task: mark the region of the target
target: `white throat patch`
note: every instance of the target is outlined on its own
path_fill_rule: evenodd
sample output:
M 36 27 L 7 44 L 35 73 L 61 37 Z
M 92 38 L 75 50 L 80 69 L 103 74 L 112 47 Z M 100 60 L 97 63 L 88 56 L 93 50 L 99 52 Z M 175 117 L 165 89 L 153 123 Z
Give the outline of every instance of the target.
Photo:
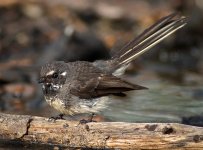
M 52 84 L 53 91 L 54 90 L 56 91 L 62 87 L 62 85 L 56 84 L 57 85 Z

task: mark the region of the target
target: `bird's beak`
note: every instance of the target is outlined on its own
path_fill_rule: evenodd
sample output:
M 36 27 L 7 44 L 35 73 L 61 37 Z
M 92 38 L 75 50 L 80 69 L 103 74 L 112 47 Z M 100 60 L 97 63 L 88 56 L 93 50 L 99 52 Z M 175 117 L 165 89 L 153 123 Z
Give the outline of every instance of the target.
M 38 83 L 44 83 L 45 82 L 45 78 L 44 77 L 40 77 L 38 81 Z

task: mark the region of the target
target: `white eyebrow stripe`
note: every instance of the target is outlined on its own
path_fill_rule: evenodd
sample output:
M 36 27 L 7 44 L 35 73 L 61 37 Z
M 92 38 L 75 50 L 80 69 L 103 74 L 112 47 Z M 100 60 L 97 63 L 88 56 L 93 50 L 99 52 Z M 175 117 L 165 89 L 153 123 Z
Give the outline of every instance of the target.
M 53 70 L 49 72 L 45 75 L 47 76 L 50 75 L 54 75 L 52 74 L 56 71 Z
M 65 71 L 61 73 L 62 76 L 66 76 L 67 72 Z

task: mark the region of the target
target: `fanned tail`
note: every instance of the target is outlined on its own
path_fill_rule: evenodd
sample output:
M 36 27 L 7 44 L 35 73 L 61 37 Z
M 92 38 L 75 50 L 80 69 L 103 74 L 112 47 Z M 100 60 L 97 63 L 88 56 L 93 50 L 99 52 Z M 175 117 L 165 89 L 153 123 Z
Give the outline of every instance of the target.
M 110 72 L 115 73 L 122 68 L 125 69 L 128 64 L 136 58 L 154 46 L 173 33 L 181 28 L 185 25 L 186 25 L 186 18 L 184 17 L 178 17 L 177 13 L 175 13 L 161 19 L 156 23 L 147 29 L 141 34 L 137 37 L 124 46 L 121 50 L 114 54 L 109 62 L 110 66 Z

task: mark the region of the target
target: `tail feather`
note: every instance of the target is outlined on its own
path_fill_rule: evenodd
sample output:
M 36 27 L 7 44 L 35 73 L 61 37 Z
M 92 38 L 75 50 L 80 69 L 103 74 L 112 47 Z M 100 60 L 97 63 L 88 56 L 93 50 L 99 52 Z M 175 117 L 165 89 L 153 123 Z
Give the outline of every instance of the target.
M 124 52 L 125 54 L 126 50 L 129 50 L 134 46 L 143 40 L 147 37 L 155 32 L 162 26 L 168 22 L 178 14 L 176 13 L 172 13 L 174 14 L 170 14 L 170 15 L 165 17 L 161 19 L 153 25 L 148 28 L 145 30 L 139 35 L 131 41 L 122 47 L 121 50 L 116 53 L 111 57 L 114 58 L 121 56 Z
M 179 20 L 172 22 L 163 28 L 153 34 L 141 42 L 137 45 L 132 48 L 131 49 L 131 50 L 127 52 L 120 56 L 120 65 L 125 64 L 127 64 L 134 59 L 152 47 L 161 41 L 165 38 L 179 29 L 185 25 L 183 24 L 182 23 L 183 19 Z
M 176 16 L 177 18 L 177 14 L 175 13 L 163 18 L 159 21 L 147 29 L 141 34 L 123 47 L 123 48 L 114 55 L 113 55 L 111 60 L 112 64 L 111 70 L 112 73 L 116 71 L 118 69 L 123 68 L 127 65 L 133 60 L 151 48 L 170 35 L 176 31 L 181 28 L 186 24 L 186 20 L 185 17 L 180 17 L 175 19 Z

